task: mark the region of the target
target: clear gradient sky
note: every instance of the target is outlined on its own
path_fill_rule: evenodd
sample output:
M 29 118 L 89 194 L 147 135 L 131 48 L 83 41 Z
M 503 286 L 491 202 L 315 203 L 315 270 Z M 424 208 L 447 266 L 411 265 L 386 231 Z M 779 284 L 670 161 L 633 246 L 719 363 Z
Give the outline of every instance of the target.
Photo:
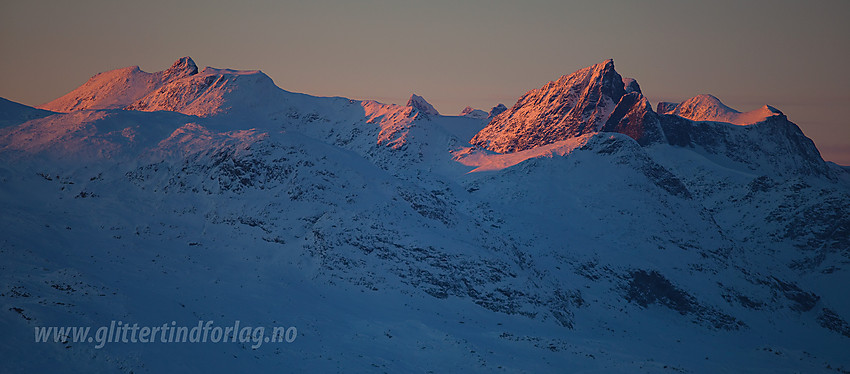
M 324 96 L 340 96 L 403 104 L 412 92 L 426 97 L 442 114 L 456 114 L 467 105 L 487 110 L 501 101 L 510 107 L 522 93 L 586 66 L 612 57 L 620 74 L 636 78 L 654 106 L 658 101 L 681 101 L 702 93 L 713 94 L 735 109 L 747 111 L 767 103 L 783 111 L 816 143 L 825 159 L 850 166 L 850 21 L 850 1 L 630 1 L 366 0 L 316 0 L 300 2 L 265 0 L 222 1 L 216 0 L 149 0 L 141 1 L 97 0 L 53 1 L 29 0 L 0 2 L 0 96 L 29 105 L 39 105 L 67 93 L 98 72 L 137 64 L 145 71 L 163 70 L 179 57 L 189 54 L 199 66 L 262 70 L 286 90 Z

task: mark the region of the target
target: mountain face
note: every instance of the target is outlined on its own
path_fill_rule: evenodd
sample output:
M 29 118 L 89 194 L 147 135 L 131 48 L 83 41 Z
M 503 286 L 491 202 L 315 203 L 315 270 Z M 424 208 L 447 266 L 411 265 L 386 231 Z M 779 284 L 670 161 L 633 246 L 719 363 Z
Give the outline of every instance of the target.
M 525 150 L 588 134 L 611 132 L 628 135 L 643 146 L 666 143 L 674 146 L 696 148 L 729 161 L 748 165 L 748 169 L 755 170 L 763 169 L 781 174 L 789 170 L 805 174 L 812 173 L 826 175 L 830 172 L 813 143 L 778 109 L 766 105 L 750 112 L 742 113 L 727 106 L 713 95 L 699 95 L 680 103 L 659 103 L 658 112 L 653 111 L 651 104 L 642 94 L 636 80 L 622 77 L 614 70 L 613 61 L 609 60 L 562 77 L 522 96 L 512 108 L 493 118 L 486 127 L 471 139 L 470 143 L 495 152 L 507 153 Z
M 742 114 L 708 94 L 653 109 L 635 80 L 619 76 L 610 60 L 573 73 L 523 95 L 512 108 L 494 107 L 487 118 L 442 115 L 415 94 L 405 106 L 284 92 L 261 72 L 197 67 L 186 57 L 164 72 L 145 73 L 133 67 L 103 73 L 41 110 L 0 100 L 0 286 L 3 359 L 0 371 L 44 372 L 57 369 L 106 372 L 165 372 L 179 362 L 187 372 L 289 370 L 319 372 L 344 371 L 527 372 L 598 371 L 605 372 L 848 371 L 850 304 L 841 286 L 850 280 L 850 172 L 822 160 L 814 144 L 781 112 L 769 106 Z M 33 329 L 42 326 L 108 326 L 112 320 L 145 326 L 214 324 L 297 328 L 297 338 L 291 343 L 252 341 L 209 343 L 107 343 L 101 347 L 63 335 L 47 343 L 33 343 Z
M 172 111 L 195 116 L 206 117 L 246 108 L 254 108 L 258 106 L 267 105 L 271 102 L 278 105 L 282 94 L 269 77 L 260 71 L 237 71 L 225 69 L 216 69 L 207 67 L 200 72 L 171 80 L 134 101 L 124 108 L 128 110 L 151 111 Z
M 624 80 L 614 69 L 613 60 L 608 60 L 562 77 L 522 96 L 513 107 L 495 117 L 488 125 L 472 139 L 470 143 L 498 152 L 515 152 L 589 133 L 600 131 L 621 99 L 626 93 Z
M 150 92 L 172 81 L 197 74 L 198 69 L 191 57 L 182 57 L 173 63 L 171 67 L 163 71 L 152 73 L 148 73 L 141 70 L 136 66 L 113 70 L 95 75 L 84 84 L 71 92 L 55 100 L 40 106 L 39 108 L 56 112 L 66 112 L 89 109 L 120 109 L 139 99 Z
M 412 94 L 407 103 L 406 106 L 414 108 L 419 111 L 427 115 L 439 115 L 439 112 L 429 103 L 422 97 L 415 94 Z
M 671 114 L 695 121 L 703 121 L 724 122 L 739 125 L 745 125 L 757 123 L 764 121 L 771 117 L 784 115 L 781 111 L 767 105 L 753 111 L 742 113 L 727 106 L 714 96 L 703 94 L 676 105 L 675 108 L 664 114 Z

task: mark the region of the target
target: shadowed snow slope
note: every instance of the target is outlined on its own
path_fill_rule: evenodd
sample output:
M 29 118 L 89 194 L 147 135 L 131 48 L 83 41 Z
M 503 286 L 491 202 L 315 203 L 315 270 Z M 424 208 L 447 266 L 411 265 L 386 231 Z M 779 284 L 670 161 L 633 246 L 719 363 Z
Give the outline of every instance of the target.
M 41 118 L 52 114 L 50 111 L 37 109 L 18 103 L 8 100 L 4 98 L 0 98 L 0 127 L 15 125 L 34 119 Z

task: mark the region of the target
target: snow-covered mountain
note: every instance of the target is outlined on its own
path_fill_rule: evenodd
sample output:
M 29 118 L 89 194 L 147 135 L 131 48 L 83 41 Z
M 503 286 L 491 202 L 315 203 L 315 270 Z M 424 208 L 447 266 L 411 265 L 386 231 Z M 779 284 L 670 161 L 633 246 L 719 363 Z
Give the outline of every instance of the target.
M 140 70 L 138 66 L 123 68 L 97 74 L 89 79 L 85 84 L 65 95 L 41 106 L 39 108 L 57 112 L 65 112 L 89 109 L 120 109 L 143 97 L 150 92 L 172 81 L 197 74 L 198 69 L 191 57 L 184 57 L 177 60 L 169 69 L 154 73 L 150 73 Z
M 705 121 L 724 122 L 739 125 L 746 125 L 753 124 L 764 121 L 768 118 L 774 116 L 782 115 L 782 112 L 768 105 L 765 105 L 758 109 L 744 113 L 739 112 L 725 105 L 717 98 L 711 95 L 703 94 L 687 100 L 679 104 L 675 104 L 675 108 L 661 114 L 671 114 L 695 121 Z
M 708 94 L 653 109 L 635 80 L 619 76 L 610 60 L 573 73 L 523 95 L 511 109 L 495 106 L 488 116 L 443 116 L 416 94 L 406 106 L 298 94 L 281 90 L 262 72 L 197 67 L 187 56 L 162 73 L 146 73 L 132 67 L 101 74 L 67 95 L 38 109 L 0 101 L 0 297 L 4 372 L 74 371 L 163 372 L 178 366 L 185 372 L 276 370 L 306 371 L 467 372 L 704 372 L 759 371 L 845 372 L 849 370 L 850 304 L 841 285 L 850 281 L 850 172 L 822 160 L 814 144 L 782 112 L 769 106 L 741 114 Z M 142 325 L 192 325 L 213 319 L 219 325 L 295 326 L 299 334 L 293 343 L 107 344 L 100 349 L 87 342 L 33 343 L 35 326 L 101 326 L 117 320 Z
M 471 118 L 482 119 L 488 118 L 489 114 L 487 114 L 489 113 L 479 109 L 475 109 L 469 106 L 467 106 L 461 111 L 460 116 L 469 117 Z
M 491 109 L 488 113 L 488 118 L 492 118 L 502 113 L 507 110 L 507 108 L 504 104 L 500 103 L 492 108 L 491 108 Z
M 608 60 L 562 77 L 522 96 L 513 107 L 495 117 L 484 130 L 477 134 L 470 142 L 497 152 L 516 152 L 586 134 L 600 131 L 626 92 L 624 79 L 614 70 L 613 60 Z M 640 91 L 634 91 L 638 96 Z
M 407 103 L 406 106 L 414 108 L 423 113 L 429 115 L 439 115 L 439 112 L 428 102 L 422 97 L 415 94 L 412 94 Z

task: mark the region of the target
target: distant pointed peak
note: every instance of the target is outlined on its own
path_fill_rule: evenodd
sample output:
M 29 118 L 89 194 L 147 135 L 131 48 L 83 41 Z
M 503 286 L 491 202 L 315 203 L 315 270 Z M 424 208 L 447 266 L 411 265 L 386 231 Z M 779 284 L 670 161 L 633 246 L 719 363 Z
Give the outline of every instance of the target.
M 490 109 L 489 116 L 491 118 L 492 118 L 506 111 L 508 109 L 507 108 L 503 103 L 499 103 L 499 104 Z
M 770 112 L 779 115 L 784 115 L 784 113 L 778 109 L 769 105 L 764 105 L 761 109 L 764 111 Z
M 406 106 L 416 109 L 420 112 L 431 115 L 439 115 L 439 112 L 429 103 L 421 96 L 417 95 L 415 93 L 410 96 Z
M 747 112 L 741 112 L 727 106 L 715 96 L 708 94 L 702 94 L 682 102 L 666 114 L 674 114 L 695 121 L 704 121 L 725 122 L 740 125 L 745 125 L 760 122 L 771 117 L 784 115 L 781 111 L 769 105 L 765 105 L 757 109 Z
M 610 59 L 610 58 L 598 63 L 590 66 L 591 69 L 597 70 L 601 69 L 614 68 L 614 63 L 613 59 Z
M 722 115 L 726 113 L 740 113 L 740 112 L 724 104 L 720 99 L 713 95 L 709 94 L 700 94 L 681 103 L 676 110 L 681 113 L 702 112 L 712 115 Z
M 613 59 L 608 59 L 598 63 L 594 64 L 569 74 L 561 76 L 558 80 L 550 82 L 549 85 L 559 85 L 576 78 L 577 76 L 596 77 L 610 76 L 612 74 L 616 74 L 619 80 L 625 80 L 615 71 Z
M 182 57 L 177 60 L 172 64 L 171 69 L 180 68 L 187 68 L 197 70 L 197 66 L 194 61 L 190 56 L 185 56 L 183 57 Z
M 166 78 L 168 80 L 180 78 L 197 74 L 199 69 L 190 56 L 184 56 L 175 61 L 171 66 L 171 67 L 164 71 L 163 74 Z
M 721 100 L 715 96 L 711 94 L 700 94 L 688 100 L 689 101 L 711 102 L 712 103 L 722 104 Z
M 479 119 L 483 119 L 488 117 L 488 113 L 484 111 L 479 109 L 475 109 L 470 106 L 467 106 L 461 111 L 460 116 Z
M 614 71 L 615 69 L 614 63 L 613 59 L 607 59 L 590 67 L 591 71 L 599 72 L 603 72 Z

